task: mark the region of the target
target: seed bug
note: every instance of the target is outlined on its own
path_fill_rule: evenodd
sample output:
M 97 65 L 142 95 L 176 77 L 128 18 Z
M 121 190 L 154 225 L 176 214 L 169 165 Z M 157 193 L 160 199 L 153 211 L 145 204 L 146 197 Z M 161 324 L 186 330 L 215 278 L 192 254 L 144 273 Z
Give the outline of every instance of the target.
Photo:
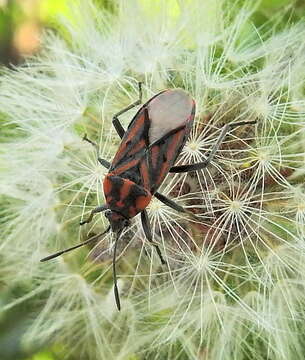
M 158 245 L 153 240 L 146 208 L 149 204 L 153 195 L 166 205 L 177 211 L 193 215 L 177 203 L 157 191 L 168 173 L 180 173 L 200 170 L 206 167 L 211 161 L 229 130 L 236 126 L 255 123 L 255 121 L 245 121 L 226 124 L 222 129 L 220 135 L 205 160 L 194 164 L 174 165 L 186 142 L 192 127 L 195 115 L 195 102 L 188 93 L 181 89 L 169 89 L 160 92 L 148 100 L 137 112 L 131 121 L 126 131 L 121 124 L 118 117 L 134 107 L 142 103 L 142 86 L 139 82 L 139 99 L 113 116 L 112 123 L 122 141 L 111 163 L 99 157 L 97 159 L 102 166 L 106 167 L 109 171 L 105 177 L 103 183 L 106 204 L 93 209 L 87 219 L 80 222 L 80 226 L 90 222 L 95 214 L 104 211 L 110 225 L 101 235 L 106 233 L 111 229 L 115 236 L 113 255 L 113 266 L 114 292 L 117 309 L 121 309 L 120 299 L 117 285 L 116 266 L 116 260 L 117 244 L 123 229 L 130 225 L 130 219 L 140 213 L 143 230 L 146 238 L 155 248 L 162 264 L 165 263 Z M 94 237 L 74 246 L 41 259 L 42 262 L 46 261 L 96 240 L 99 236 Z M 83 139 L 95 146 L 98 152 L 97 145 L 85 135 Z

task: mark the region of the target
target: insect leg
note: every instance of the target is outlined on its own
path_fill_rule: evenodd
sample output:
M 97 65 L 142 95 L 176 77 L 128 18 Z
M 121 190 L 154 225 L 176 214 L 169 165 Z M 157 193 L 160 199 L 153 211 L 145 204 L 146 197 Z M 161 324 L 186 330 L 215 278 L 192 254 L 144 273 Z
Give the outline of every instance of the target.
M 110 162 L 109 162 L 106 160 L 99 157 L 98 158 L 99 163 L 107 169 L 109 169 L 111 166 Z
M 112 123 L 115 128 L 117 132 L 121 139 L 124 136 L 125 132 L 125 130 L 121 124 L 118 118 L 118 116 L 119 116 L 136 106 L 141 104 L 142 102 L 142 83 L 140 82 L 138 82 L 139 95 L 139 99 L 122 110 L 117 113 L 113 116 Z
M 162 254 L 158 245 L 154 244 L 153 240 L 152 239 L 151 229 L 150 228 L 148 216 L 146 210 L 143 210 L 141 213 L 141 217 L 142 225 L 145 235 L 147 239 L 155 248 L 162 264 L 165 264 L 165 260 L 163 259 Z
M 189 215 L 193 220 L 197 220 L 198 222 L 198 217 L 194 214 L 178 204 L 174 201 L 168 198 L 162 194 L 158 192 L 157 191 L 154 195 L 156 198 L 166 205 L 175 210 L 179 212 L 182 212 Z
M 113 273 L 114 291 L 115 299 L 117 307 L 117 308 L 120 312 L 121 308 L 119 292 L 117 284 L 116 264 L 116 256 L 117 246 L 120 235 L 120 233 L 118 233 L 117 232 L 114 246 L 113 259 Z
M 109 169 L 111 165 L 107 160 L 103 159 L 98 156 L 98 145 L 87 137 L 87 134 L 84 134 L 83 139 L 83 140 L 88 142 L 95 147 L 97 154 L 97 159 L 100 164 L 106 168 Z
M 207 158 L 203 162 L 195 163 L 197 164 L 192 164 L 173 166 L 169 171 L 169 172 L 174 173 L 189 172 L 193 171 L 200 170 L 208 166 L 211 161 L 214 157 L 216 153 L 228 132 L 233 128 L 237 126 L 250 124 L 254 124 L 257 122 L 255 121 L 240 121 L 242 122 L 237 122 L 224 125 L 218 138 Z
M 187 213 L 188 211 L 186 210 L 181 206 L 172 200 L 168 198 L 162 194 L 158 192 L 157 191 L 154 195 L 156 198 L 166 205 L 175 210 L 179 212 L 182 212 Z
M 86 220 L 80 222 L 80 225 L 85 225 L 83 224 L 88 223 L 92 221 L 93 216 L 97 213 L 104 211 L 107 209 L 108 209 L 108 205 L 104 204 L 106 205 L 104 205 L 97 207 L 91 211 L 90 215 L 89 216 Z

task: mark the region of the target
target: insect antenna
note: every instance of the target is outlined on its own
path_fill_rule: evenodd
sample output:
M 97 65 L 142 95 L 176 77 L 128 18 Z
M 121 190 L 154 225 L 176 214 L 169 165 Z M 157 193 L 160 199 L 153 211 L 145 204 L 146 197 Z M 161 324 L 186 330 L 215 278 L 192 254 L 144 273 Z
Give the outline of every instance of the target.
M 114 291 L 115 299 L 117 307 L 120 312 L 121 309 L 120 298 L 118 289 L 117 284 L 116 265 L 116 257 L 117 245 L 121 232 L 117 232 L 114 246 L 113 259 L 113 273 Z
M 71 251 L 78 248 L 88 244 L 94 241 L 97 241 L 99 237 L 105 234 L 110 230 L 110 225 L 105 231 L 101 233 L 96 235 L 89 239 L 81 243 L 74 246 L 60 251 L 50 255 L 46 257 L 41 259 L 40 262 L 44 262 L 57 257 L 63 254 Z

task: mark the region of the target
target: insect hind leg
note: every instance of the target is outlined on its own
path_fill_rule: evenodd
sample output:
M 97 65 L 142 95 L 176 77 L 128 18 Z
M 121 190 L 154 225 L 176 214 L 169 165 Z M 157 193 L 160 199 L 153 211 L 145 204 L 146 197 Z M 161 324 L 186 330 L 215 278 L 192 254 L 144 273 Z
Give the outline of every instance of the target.
M 97 154 L 97 159 L 99 163 L 107 169 L 109 169 L 111 165 L 108 161 L 99 157 L 98 152 L 99 154 L 98 145 L 87 137 L 87 134 L 84 134 L 83 139 L 83 140 L 88 142 L 89 143 L 93 146 L 95 147 Z
M 123 137 L 125 133 L 125 130 L 119 120 L 118 117 L 119 116 L 136 106 L 141 104 L 142 102 L 142 83 L 138 81 L 139 98 L 138 100 L 128 106 L 117 113 L 113 116 L 112 123 L 120 138 L 124 138 Z
M 141 213 L 141 219 L 143 230 L 147 239 L 155 248 L 160 259 L 161 263 L 161 264 L 165 264 L 165 260 L 163 258 L 160 248 L 153 242 L 152 237 L 148 216 L 146 210 L 143 210 Z
M 208 166 L 213 159 L 216 153 L 223 141 L 228 132 L 232 129 L 237 126 L 244 125 L 254 124 L 258 121 L 255 120 L 253 121 L 243 121 L 239 122 L 231 123 L 224 125 L 218 138 L 216 142 L 212 148 L 207 158 L 202 162 L 191 164 L 182 165 L 174 166 L 168 171 L 171 173 L 178 173 L 195 171 L 200 170 Z

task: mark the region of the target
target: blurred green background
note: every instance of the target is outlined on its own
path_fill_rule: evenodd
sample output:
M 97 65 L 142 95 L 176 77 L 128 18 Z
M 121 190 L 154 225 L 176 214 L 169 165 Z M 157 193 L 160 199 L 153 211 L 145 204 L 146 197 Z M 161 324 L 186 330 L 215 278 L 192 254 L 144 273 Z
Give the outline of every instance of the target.
M 57 20 L 60 16 L 72 16 L 69 6 L 69 0 L 0 0 L 0 63 L 8 66 L 22 62 L 25 56 L 31 55 L 38 51 L 40 46 L 39 39 L 44 29 L 52 29 L 55 31 L 59 31 L 59 24 Z M 291 9 L 288 12 L 289 20 L 295 21 L 304 15 L 305 4 L 305 0 L 262 0 L 257 2 L 258 4 L 257 12 L 253 18 L 254 23 L 258 26 L 262 25 L 267 18 L 276 11 Z M 101 7 L 106 8 L 110 11 L 115 11 L 118 3 L 125 0 L 95 0 L 94 2 Z M 159 0 L 141 0 L 142 4 L 161 1 Z M 244 4 L 245 0 L 240 0 L 240 4 Z M 283 19 L 283 27 L 285 24 L 285 19 Z M 78 0 L 82 2 L 87 0 Z
M 69 3 L 74 4 L 78 1 L 64 0 L 0 0 L 0 63 L 9 66 L 13 64 L 17 64 L 23 61 L 24 57 L 34 54 L 39 50 L 40 42 L 39 40 L 42 33 L 45 29 L 51 29 L 58 32 L 59 24 L 58 19 L 63 16 L 72 17 Z M 100 0 L 94 2 L 99 6 L 107 9 L 113 11 L 115 7 L 115 1 L 111 0 Z
M 0 0 L 0 65 L 9 67 L 22 63 L 26 57 L 39 52 L 41 35 L 47 28 L 60 33 L 59 17 L 63 16 L 72 17 L 68 0 Z M 31 299 L 4 313 L 0 312 L 0 360 L 16 360 L 20 359 L 33 360 L 53 360 L 57 359 L 55 352 L 46 345 L 46 349 L 23 349 L 22 342 L 22 336 L 30 320 L 40 310 L 33 307 Z M 270 15 L 277 11 L 283 13 L 288 10 L 282 18 L 282 27 L 286 26 L 287 22 L 295 22 L 305 15 L 305 0 L 262 0 L 259 4 L 256 12 L 253 16 L 253 21 L 258 27 L 264 24 Z M 17 298 L 19 293 L 18 289 L 11 289 L 5 292 L 0 282 L 0 307 L 8 303 L 9 299 Z M 112 12 L 116 11 L 118 3 L 125 0 L 96 0 L 95 3 L 99 6 L 107 9 Z M 160 0 L 140 0 L 145 6 Z M 240 4 L 244 4 L 244 0 L 240 0 Z

